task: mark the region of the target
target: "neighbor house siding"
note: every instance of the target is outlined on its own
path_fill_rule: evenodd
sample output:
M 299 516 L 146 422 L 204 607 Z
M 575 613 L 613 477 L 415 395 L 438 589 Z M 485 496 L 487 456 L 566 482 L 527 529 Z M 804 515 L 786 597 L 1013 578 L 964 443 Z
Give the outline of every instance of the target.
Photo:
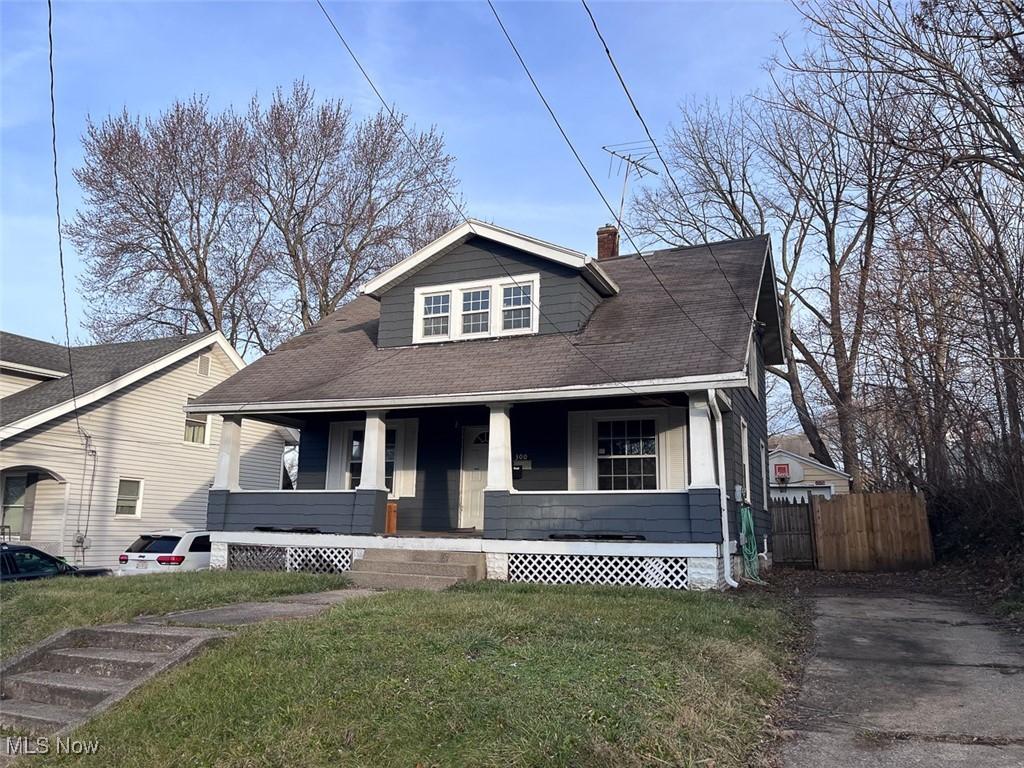
M 50 481 L 38 486 L 30 538 L 59 544 L 65 557 L 73 561 L 75 531 L 86 531 L 92 546 L 84 553 L 87 565 L 116 565 L 118 555 L 138 534 L 160 528 L 205 526 L 208 490 L 214 475 L 222 420 L 211 416 L 209 446 L 184 443 L 184 406 L 189 395 L 199 395 L 236 370 L 220 349 L 213 350 L 210 377 L 197 374 L 198 353 L 80 410 L 81 429 L 90 436 L 96 459 L 85 459 L 74 416 L 69 414 L 5 440 L 0 457 L 3 468 L 20 465 L 39 466 L 59 474 L 70 483 L 66 525 L 61 532 L 61 520 L 64 514 L 64 487 Z M 244 488 L 279 488 L 281 456 L 284 442 L 277 427 L 247 420 L 243 422 L 240 476 Z M 119 478 L 143 479 L 141 517 L 114 516 L 114 508 Z
M 418 287 L 440 285 L 540 273 L 540 302 L 539 333 L 575 332 L 586 323 L 601 298 L 576 270 L 497 243 L 474 238 L 416 272 L 385 292 L 380 299 L 381 306 L 377 345 L 385 347 L 413 344 L 414 291 Z M 452 305 L 453 323 L 459 308 Z M 492 297 L 492 301 L 500 301 L 500 297 Z
M 0 398 L 6 397 L 17 392 L 21 391 L 38 383 L 44 379 L 4 371 L 0 373 Z

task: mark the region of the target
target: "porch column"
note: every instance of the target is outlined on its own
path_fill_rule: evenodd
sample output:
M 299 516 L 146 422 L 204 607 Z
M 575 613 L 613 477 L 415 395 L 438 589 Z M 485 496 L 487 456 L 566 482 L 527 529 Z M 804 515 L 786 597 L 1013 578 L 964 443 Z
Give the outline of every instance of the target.
M 689 394 L 688 454 L 690 461 L 690 488 L 708 488 L 717 487 L 715 464 L 714 432 L 707 392 L 694 392 Z
M 217 465 L 212 489 L 219 490 L 239 490 L 239 475 L 241 432 L 241 418 L 234 416 L 224 416 L 221 432 Z
M 386 458 L 386 427 L 384 411 L 368 411 L 366 415 L 361 476 L 357 490 L 387 490 L 385 466 Z
M 512 489 L 512 461 L 509 404 L 489 404 L 490 411 L 488 443 L 488 462 L 486 491 L 503 490 L 507 491 Z

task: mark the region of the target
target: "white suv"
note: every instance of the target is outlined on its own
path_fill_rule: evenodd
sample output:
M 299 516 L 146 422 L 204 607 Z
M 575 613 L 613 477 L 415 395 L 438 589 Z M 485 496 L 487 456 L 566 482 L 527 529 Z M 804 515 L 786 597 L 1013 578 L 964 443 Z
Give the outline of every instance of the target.
M 142 575 L 152 573 L 162 573 L 208 569 L 210 565 L 210 536 L 207 530 L 179 530 L 169 529 L 142 535 L 119 556 L 119 575 Z

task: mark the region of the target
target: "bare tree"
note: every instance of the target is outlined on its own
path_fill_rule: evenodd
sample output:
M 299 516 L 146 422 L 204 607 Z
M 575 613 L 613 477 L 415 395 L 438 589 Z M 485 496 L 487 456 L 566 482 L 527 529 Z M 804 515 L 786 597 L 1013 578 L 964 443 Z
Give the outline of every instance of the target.
M 66 230 L 86 261 L 84 284 L 88 303 L 87 324 L 92 334 L 100 340 L 134 338 L 157 334 L 221 330 L 236 347 L 244 351 L 251 339 L 246 319 L 258 294 L 253 290 L 265 269 L 259 247 L 264 231 L 254 223 L 252 202 L 245 192 L 245 170 L 249 152 L 244 124 L 233 113 L 211 114 L 203 98 L 176 103 L 159 117 L 140 120 L 123 112 L 98 124 L 90 122 L 83 140 L 85 158 L 75 177 L 85 193 L 85 205 Z
M 298 80 L 287 94 L 279 89 L 265 109 L 254 99 L 249 110 L 249 136 L 253 149 L 248 172 L 252 195 L 270 224 L 271 232 L 260 244 L 283 289 L 274 323 L 261 326 L 263 346 L 303 328 L 308 328 L 347 300 L 359 284 L 453 227 L 456 217 L 448 197 L 455 194 L 454 159 L 445 152 L 443 138 L 433 129 L 418 134 L 403 115 L 394 120 L 383 111 L 357 124 L 341 101 L 317 102 L 312 88 Z M 410 133 L 416 148 L 411 147 L 404 134 Z

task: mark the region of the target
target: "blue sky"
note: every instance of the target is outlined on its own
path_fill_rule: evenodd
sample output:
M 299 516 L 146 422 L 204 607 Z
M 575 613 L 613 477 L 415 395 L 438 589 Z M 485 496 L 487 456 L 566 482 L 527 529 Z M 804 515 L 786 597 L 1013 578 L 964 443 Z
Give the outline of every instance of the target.
M 610 218 L 531 88 L 484 2 L 414 3 L 328 3 L 333 16 L 386 97 L 423 127 L 434 123 L 447 135 L 470 215 L 593 254 L 596 228 Z M 98 120 L 125 107 L 132 113 L 157 113 L 174 100 L 205 92 L 214 106 L 244 106 L 252 96 L 304 77 L 322 96 L 343 97 L 358 115 L 376 111 L 378 102 L 348 58 L 312 0 L 288 2 L 78 2 L 55 0 L 58 145 L 63 214 L 69 219 L 82 199 L 70 171 L 81 159 L 79 139 L 89 115 Z M 63 339 L 51 169 L 45 2 L 0 0 L 0 325 L 5 330 L 52 340 Z M 798 14 L 785 2 L 593 3 L 591 7 L 650 126 L 659 136 L 674 118 L 681 100 L 740 97 L 764 82 L 763 64 L 782 33 L 799 34 Z M 611 174 L 601 146 L 644 137 L 579 3 L 497 3 L 500 14 L 574 143 L 610 200 L 617 201 L 622 180 Z M 72 339 L 85 340 L 77 279 L 81 266 L 76 252 L 65 242 Z

